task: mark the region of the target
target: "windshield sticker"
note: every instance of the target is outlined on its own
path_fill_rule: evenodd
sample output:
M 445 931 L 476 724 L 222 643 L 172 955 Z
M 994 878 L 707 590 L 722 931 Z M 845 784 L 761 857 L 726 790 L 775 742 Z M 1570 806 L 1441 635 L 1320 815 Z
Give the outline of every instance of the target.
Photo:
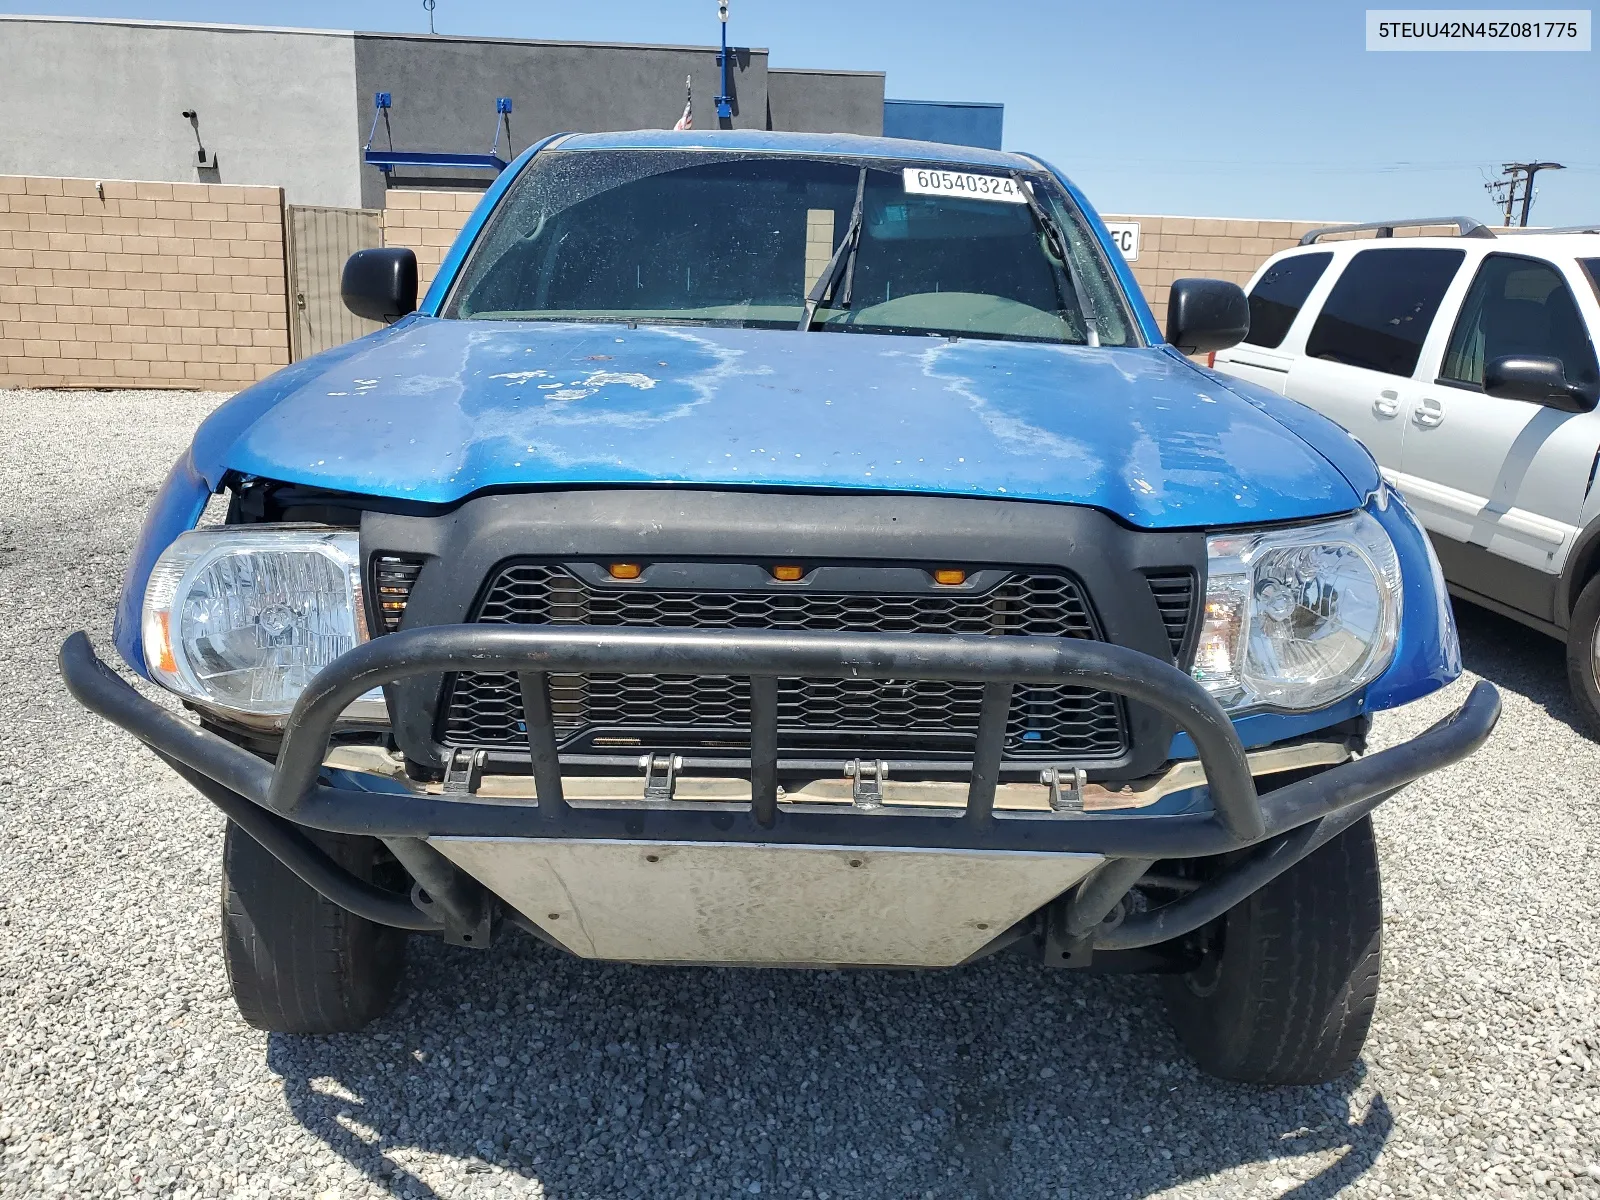
M 1012 177 L 928 168 L 907 168 L 903 170 L 904 189 L 907 194 L 950 195 L 966 198 L 1020 204 L 1027 204 L 1027 199 Z

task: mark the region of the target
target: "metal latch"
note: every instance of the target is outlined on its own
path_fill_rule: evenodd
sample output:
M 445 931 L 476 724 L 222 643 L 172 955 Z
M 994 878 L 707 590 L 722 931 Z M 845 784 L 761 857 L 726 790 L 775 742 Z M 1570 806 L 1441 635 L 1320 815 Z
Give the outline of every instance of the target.
M 858 808 L 871 810 L 881 808 L 883 804 L 883 785 L 888 779 L 888 765 L 885 760 L 865 761 L 857 759 L 846 763 L 843 773 L 852 779 L 852 803 Z
M 1084 806 L 1083 794 L 1086 783 L 1086 772 L 1082 767 L 1061 766 L 1045 768 L 1040 773 L 1040 782 L 1050 788 L 1050 809 L 1057 811 L 1081 811 Z
M 442 791 L 446 795 L 469 795 L 476 794 L 486 760 L 486 751 L 457 747 L 452 750 L 446 765 Z
M 641 756 L 638 765 L 645 773 L 644 801 L 669 801 L 673 799 L 677 775 L 684 765 L 682 756 L 651 753 Z

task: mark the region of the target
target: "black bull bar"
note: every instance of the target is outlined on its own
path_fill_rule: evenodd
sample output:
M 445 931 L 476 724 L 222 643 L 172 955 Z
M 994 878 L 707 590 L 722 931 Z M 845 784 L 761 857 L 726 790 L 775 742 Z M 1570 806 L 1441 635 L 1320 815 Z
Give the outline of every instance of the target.
M 143 697 L 97 657 L 85 633 L 70 635 L 60 652 L 67 687 L 83 705 L 137 736 L 315 889 L 362 916 L 407 928 L 439 928 L 440 919 L 337 868 L 299 828 L 375 836 L 396 844 L 436 836 L 601 839 L 1098 853 L 1113 861 L 1079 887 L 1080 899 L 1136 881 L 1138 860 L 1203 857 L 1256 848 L 1219 876 L 1166 907 L 1134 914 L 1094 940 L 1105 950 L 1152 945 L 1190 931 L 1219 915 L 1345 829 L 1409 782 L 1472 754 L 1492 732 L 1501 711 L 1496 688 L 1479 681 L 1458 710 L 1406 742 L 1258 795 L 1243 746 L 1223 709 L 1195 680 L 1170 664 L 1117 645 L 1073 639 L 949 635 L 460 625 L 407 629 L 360 645 L 317 674 L 288 719 L 275 765 Z M 778 804 L 778 681 L 794 678 L 940 680 L 984 685 L 965 811 Z M 750 802 L 569 803 L 564 797 L 548 675 L 593 673 L 747 676 L 751 684 Z M 1084 685 L 1145 703 L 1172 718 L 1191 738 L 1204 768 L 1213 813 L 1019 812 L 995 810 L 1010 696 L 1014 685 Z M 519 677 L 536 801 L 512 804 L 331 786 L 323 781 L 323 764 L 336 723 L 349 704 L 373 688 L 404 678 L 458 671 L 506 673 Z

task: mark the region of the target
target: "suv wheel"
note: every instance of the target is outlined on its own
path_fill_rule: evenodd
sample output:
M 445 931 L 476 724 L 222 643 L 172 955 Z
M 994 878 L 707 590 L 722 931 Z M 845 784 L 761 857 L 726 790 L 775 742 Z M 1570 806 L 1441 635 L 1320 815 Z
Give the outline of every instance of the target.
M 1337 1078 L 1351 1067 L 1361 1051 L 1376 1003 L 1380 963 L 1381 897 L 1379 871 L 1371 820 L 1363 819 L 1228 912 L 1205 932 L 1212 940 L 1199 968 L 1167 981 L 1169 1013 L 1181 1041 L 1204 1070 L 1227 1079 L 1269 1085 L 1314 1084 Z
M 366 921 L 322 897 L 231 821 L 224 839 L 222 918 L 225 962 L 234 999 L 242 1016 L 252 1027 L 275 1032 L 305 1034 L 356 1031 L 387 1010 L 404 963 L 406 932 Z M 335 860 L 364 879 L 371 880 L 379 844 L 372 838 L 318 833 L 317 840 Z
M 1566 653 L 1570 691 L 1576 706 L 1591 736 L 1600 737 L 1600 610 L 1600 574 L 1586 584 L 1573 608 L 1571 624 L 1567 634 Z

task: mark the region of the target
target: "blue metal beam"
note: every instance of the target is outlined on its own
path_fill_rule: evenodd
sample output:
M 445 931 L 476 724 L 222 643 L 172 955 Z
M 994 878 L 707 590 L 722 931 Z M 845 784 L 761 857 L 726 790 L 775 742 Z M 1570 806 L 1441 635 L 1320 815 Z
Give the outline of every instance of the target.
M 496 121 L 494 138 L 488 153 L 481 154 L 443 151 L 402 151 L 394 149 L 389 114 L 392 104 L 391 92 L 379 91 L 374 96 L 375 108 L 374 117 L 367 141 L 363 148 L 363 161 L 367 165 L 376 167 L 387 175 L 396 167 L 430 167 L 492 170 L 498 173 L 505 170 L 509 161 L 498 153 L 501 133 L 505 133 L 510 152 L 509 116 L 512 110 L 512 100 L 508 97 L 496 98 Z M 379 119 L 383 121 L 390 145 L 385 149 L 373 149 Z

